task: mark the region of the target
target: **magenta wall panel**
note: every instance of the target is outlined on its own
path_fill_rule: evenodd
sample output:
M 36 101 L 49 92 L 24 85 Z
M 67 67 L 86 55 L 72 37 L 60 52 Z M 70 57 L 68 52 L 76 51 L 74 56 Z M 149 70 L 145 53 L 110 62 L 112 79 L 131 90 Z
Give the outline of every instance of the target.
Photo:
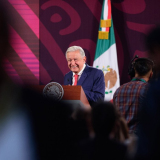
M 6 59 L 4 63 L 6 70 L 9 75 L 15 82 L 23 84 L 39 84 L 39 0 L 25 0 L 27 1 L 21 0 L 9 0 L 7 1 L 6 2 L 6 6 L 9 13 L 12 17 L 9 22 L 10 34 L 10 54 Z

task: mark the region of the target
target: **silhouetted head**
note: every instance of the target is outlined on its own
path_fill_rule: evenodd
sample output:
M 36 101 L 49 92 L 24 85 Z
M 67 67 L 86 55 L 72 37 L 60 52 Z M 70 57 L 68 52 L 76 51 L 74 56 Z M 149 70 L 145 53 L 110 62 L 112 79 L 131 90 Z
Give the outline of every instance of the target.
M 135 60 L 134 67 L 135 72 L 140 76 L 144 76 L 147 75 L 151 70 L 152 72 L 152 69 L 154 65 L 153 61 L 147 58 L 137 58 L 139 59 Z
M 95 104 L 92 109 L 92 122 L 95 133 L 97 136 L 108 137 L 111 132 L 114 126 L 116 121 L 119 116 L 118 112 L 114 105 L 112 103 L 108 102 L 100 102 L 96 104 Z
M 141 78 L 146 76 L 147 77 L 149 76 L 147 75 L 152 73 L 153 66 L 154 68 L 154 63 L 151 59 L 147 58 L 140 58 L 136 55 L 132 61 L 131 62 L 129 68 L 128 73 L 131 79 L 136 76 L 141 77 Z

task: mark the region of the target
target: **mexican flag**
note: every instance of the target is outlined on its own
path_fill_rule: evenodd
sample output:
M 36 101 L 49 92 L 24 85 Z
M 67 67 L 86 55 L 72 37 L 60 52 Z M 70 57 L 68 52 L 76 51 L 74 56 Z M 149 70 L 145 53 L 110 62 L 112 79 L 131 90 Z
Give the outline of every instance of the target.
M 110 0 L 104 0 L 102 8 L 101 18 L 100 22 L 99 31 L 96 49 L 94 61 L 92 66 L 100 69 L 103 71 L 105 80 L 105 101 L 109 101 L 112 100 L 113 96 L 113 95 L 116 90 L 120 85 L 119 74 L 117 59 L 117 54 L 115 40 L 113 24 L 111 13 L 111 4 Z

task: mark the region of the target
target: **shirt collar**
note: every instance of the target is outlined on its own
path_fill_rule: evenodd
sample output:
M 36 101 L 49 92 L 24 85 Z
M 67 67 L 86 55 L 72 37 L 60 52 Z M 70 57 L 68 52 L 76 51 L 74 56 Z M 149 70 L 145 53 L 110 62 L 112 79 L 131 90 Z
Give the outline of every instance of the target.
M 145 82 L 147 81 L 142 78 L 139 78 L 135 77 L 130 81 L 140 81 Z

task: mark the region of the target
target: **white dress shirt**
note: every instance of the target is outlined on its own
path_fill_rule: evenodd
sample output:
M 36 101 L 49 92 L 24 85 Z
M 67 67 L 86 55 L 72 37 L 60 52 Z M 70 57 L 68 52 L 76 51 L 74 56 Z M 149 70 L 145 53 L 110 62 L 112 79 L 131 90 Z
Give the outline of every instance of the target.
M 85 63 L 82 69 L 78 74 L 78 80 L 79 80 L 82 74 L 84 69 L 86 66 L 86 65 Z M 75 79 L 74 77 L 75 73 L 73 71 L 72 81 L 72 85 L 74 85 Z

